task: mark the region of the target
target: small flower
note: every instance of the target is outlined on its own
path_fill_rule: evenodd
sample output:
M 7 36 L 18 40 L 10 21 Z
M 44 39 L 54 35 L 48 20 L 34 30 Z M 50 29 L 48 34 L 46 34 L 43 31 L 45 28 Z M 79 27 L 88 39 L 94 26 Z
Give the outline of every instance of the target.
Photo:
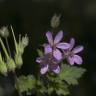
M 56 74 L 58 74 L 60 72 L 60 68 L 58 63 L 60 62 L 54 58 L 51 53 L 47 53 L 49 54 L 45 54 L 44 56 L 40 57 L 39 56 L 36 60 L 37 63 L 40 63 L 40 68 L 41 66 L 40 73 L 43 74 L 44 74 L 48 72 L 49 70 Z
M 61 60 L 62 58 L 62 54 L 60 50 L 58 49 L 64 49 L 64 50 L 69 48 L 70 46 L 70 44 L 62 42 L 60 42 L 63 37 L 63 31 L 60 31 L 55 37 L 53 41 L 52 33 L 51 32 L 47 32 L 46 35 L 46 36 L 48 40 L 48 43 L 50 44 L 45 44 L 44 46 L 45 54 L 52 52 L 53 52 L 53 56 L 58 60 Z
M 70 65 L 74 65 L 75 63 L 79 65 L 82 64 L 83 60 L 82 59 L 79 55 L 76 54 L 80 52 L 85 48 L 82 46 L 78 46 L 74 48 L 73 48 L 75 44 L 75 42 L 74 38 L 71 38 L 70 41 L 70 48 L 64 51 L 63 50 L 65 58 L 67 58 L 67 62 L 68 61 Z

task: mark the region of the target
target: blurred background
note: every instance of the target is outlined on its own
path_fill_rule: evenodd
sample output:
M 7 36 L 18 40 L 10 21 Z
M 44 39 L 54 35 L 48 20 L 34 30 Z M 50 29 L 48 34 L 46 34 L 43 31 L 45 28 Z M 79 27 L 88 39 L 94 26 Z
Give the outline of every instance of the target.
M 84 62 L 81 66 L 87 69 L 87 71 L 80 80 L 78 86 L 71 87 L 71 95 L 69 96 L 96 96 L 96 0 L 0 0 L 0 27 L 4 26 L 8 26 L 12 25 L 14 29 L 16 36 L 17 39 L 19 34 L 25 35 L 23 34 L 27 33 L 30 39 L 30 43 L 28 47 L 27 47 L 23 56 L 24 61 L 24 65 L 19 73 L 20 75 L 21 73 L 26 75 L 30 73 L 35 74 L 36 70 L 35 72 L 36 66 L 35 59 L 37 55 L 36 49 L 40 47 L 40 45 L 47 41 L 45 41 L 45 32 L 49 30 L 51 30 L 50 24 L 50 20 L 55 13 L 57 14 L 61 14 L 61 24 L 59 27 L 60 31 L 62 29 L 64 32 L 64 40 L 69 41 L 70 38 L 73 37 L 76 39 L 76 43 L 77 45 L 81 44 L 84 45 L 85 48 L 82 54 L 83 60 L 84 58 Z M 11 76 L 7 77 L 0 75 L 0 96 L 16 96 L 14 90 L 14 86 L 10 83 L 12 82 L 14 83 L 11 78 Z M 11 37 L 11 34 L 9 39 L 10 45 L 10 47 L 13 48 Z

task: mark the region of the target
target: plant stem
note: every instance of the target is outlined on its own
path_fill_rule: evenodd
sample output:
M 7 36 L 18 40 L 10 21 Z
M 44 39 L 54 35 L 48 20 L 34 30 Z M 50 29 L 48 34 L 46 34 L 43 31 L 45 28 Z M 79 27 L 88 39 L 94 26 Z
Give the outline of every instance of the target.
M 19 96 L 22 96 L 22 93 L 19 91 L 18 81 L 17 81 L 18 79 L 17 75 L 16 75 L 15 71 L 13 72 L 14 78 L 15 79 L 15 82 L 17 85 L 16 86 L 17 86 L 17 91 L 18 91 L 18 94 Z M 17 83 L 16 82 L 17 82 Z
M 5 37 L 6 43 L 8 50 L 10 56 L 11 58 L 11 53 L 8 41 L 8 40 L 7 36 L 6 39 Z
M 16 80 L 18 80 L 17 76 L 15 72 L 13 72 L 15 80 L 16 85 L 17 83 L 17 87 L 18 91 L 17 89 L 19 96 L 22 96 L 21 92 L 19 90 L 18 81 Z M 10 56 L 11 57 L 10 47 L 9 46 L 7 37 L 6 39 L 5 37 L 6 41 L 6 42 Z
M 5 54 L 8 60 L 10 58 L 7 51 L 3 42 L 1 38 L 0 37 L 0 42 L 4 52 L 5 52 Z
M 18 52 L 17 48 L 17 44 L 16 39 L 13 28 L 12 27 L 11 25 L 11 29 L 13 37 L 16 50 L 16 54 Z
M 18 95 L 21 96 L 22 96 L 22 94 L 19 90 L 18 79 L 18 78 L 15 71 L 13 73 L 15 80 L 15 84 L 17 81 L 17 87 Z M 11 25 L 11 29 L 13 37 L 16 50 L 16 52 L 18 52 L 17 48 L 17 44 L 16 39 L 13 28 L 12 27 Z

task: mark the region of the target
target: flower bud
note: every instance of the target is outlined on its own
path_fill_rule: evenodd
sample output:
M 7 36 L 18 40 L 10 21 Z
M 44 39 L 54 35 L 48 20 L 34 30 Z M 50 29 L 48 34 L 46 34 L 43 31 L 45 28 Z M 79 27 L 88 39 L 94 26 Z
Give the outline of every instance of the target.
M 7 28 L 8 27 L 3 26 L 0 30 L 0 34 L 2 37 L 6 37 L 5 38 L 9 36 L 9 32 Z
M 16 67 L 14 60 L 11 58 L 7 60 L 7 67 L 9 72 L 12 71 L 14 72 Z
M 20 54 L 16 54 L 15 56 L 15 60 L 16 66 L 20 68 L 21 67 L 23 63 L 22 56 Z
M 51 22 L 51 27 L 53 28 L 57 28 L 60 24 L 60 19 L 61 15 L 57 16 L 56 14 L 52 17 Z

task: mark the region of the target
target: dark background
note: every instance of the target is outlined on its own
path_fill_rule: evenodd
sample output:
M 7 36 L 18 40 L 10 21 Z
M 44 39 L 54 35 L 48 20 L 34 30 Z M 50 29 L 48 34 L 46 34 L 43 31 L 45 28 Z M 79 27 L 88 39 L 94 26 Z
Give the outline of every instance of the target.
M 25 35 L 23 34 L 27 33 L 30 39 L 30 43 L 28 47 L 27 47 L 23 56 L 24 61 L 24 65 L 19 73 L 22 73 L 26 75 L 30 73 L 35 74 L 36 65 L 35 61 L 36 55 L 37 57 L 36 49 L 39 48 L 42 43 L 46 42 L 45 40 L 45 36 L 44 36 L 46 31 L 51 29 L 50 24 L 50 20 L 51 18 L 55 13 L 63 15 L 61 17 L 61 24 L 59 28 L 63 30 L 64 32 L 64 40 L 68 41 L 71 37 L 74 37 L 76 39 L 76 43 L 77 45 L 80 44 L 84 45 L 85 48 L 83 52 L 82 56 L 84 60 L 82 67 L 86 68 L 87 70 L 83 77 L 80 81 L 78 86 L 72 87 L 72 89 L 71 96 L 96 96 L 96 49 L 96 0 L 0 0 L 0 26 L 12 25 L 14 29 L 16 36 L 17 39 L 19 34 Z M 12 95 L 14 90 L 13 86 L 12 86 L 10 77 L 5 77 L 1 75 L 0 76 L 0 87 L 1 85 L 0 92 L 0 96 L 14 96 L 16 95 Z M 12 42 L 11 37 L 9 38 L 9 42 L 10 42 Z M 10 43 L 11 47 L 12 49 L 13 47 L 13 45 Z M 2 91 L 3 91 L 5 95 L 3 95 Z

